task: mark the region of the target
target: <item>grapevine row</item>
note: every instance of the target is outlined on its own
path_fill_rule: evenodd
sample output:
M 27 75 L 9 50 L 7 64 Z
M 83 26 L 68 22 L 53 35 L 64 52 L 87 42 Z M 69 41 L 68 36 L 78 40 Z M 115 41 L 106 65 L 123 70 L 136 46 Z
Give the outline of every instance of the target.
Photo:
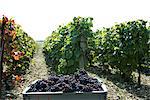
M 130 79 L 132 75 L 132 72 L 137 70 L 139 74 L 139 85 L 140 83 L 140 73 L 143 67 L 150 67 L 146 65 L 148 65 L 150 57 L 150 32 L 148 22 L 143 20 L 139 20 L 126 22 L 118 24 L 115 25 L 109 28 L 105 28 L 98 30 L 95 32 L 92 31 L 93 24 L 92 22 L 93 18 L 89 18 L 75 17 L 72 22 L 71 22 L 64 26 L 60 26 L 57 30 L 52 32 L 51 36 L 47 37 L 44 44 L 44 52 L 46 56 L 47 62 L 54 71 L 60 73 L 65 74 L 69 74 L 75 72 L 76 70 L 85 68 L 89 66 L 91 66 L 96 63 L 102 64 L 104 66 L 106 65 L 119 70 L 124 79 Z
M 28 34 L 23 31 L 20 25 L 16 24 L 14 20 L 11 17 L 10 19 L 5 16 L 2 16 L 4 17 L 0 19 L 0 28 L 3 29 L 0 31 L 1 35 L 0 37 L 1 43 L 1 50 L 3 49 L 1 52 L 1 57 L 3 53 L 3 58 L 1 60 L 3 65 L 1 69 L 3 78 L 3 80 L 8 86 L 8 81 L 12 82 L 13 80 L 11 79 L 15 78 L 19 81 L 21 79 L 21 75 L 25 73 L 26 70 L 29 66 L 30 61 L 34 53 L 36 46 L 35 42 Z M 2 34 L 2 31 L 3 31 L 4 34 Z M 4 48 L 3 47 L 4 44 Z

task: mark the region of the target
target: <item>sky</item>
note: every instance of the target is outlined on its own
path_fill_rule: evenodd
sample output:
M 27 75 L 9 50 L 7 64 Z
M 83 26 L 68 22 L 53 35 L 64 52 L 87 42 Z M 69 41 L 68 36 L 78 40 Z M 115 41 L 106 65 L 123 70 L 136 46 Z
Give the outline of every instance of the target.
M 64 25 L 71 21 L 72 21 L 73 17 L 77 16 L 86 17 L 93 17 L 94 19 L 93 24 L 94 22 L 94 27 L 93 29 L 94 31 L 101 28 L 102 27 L 109 27 L 113 25 L 115 24 L 113 23 L 118 23 L 131 20 L 141 19 L 148 20 L 150 21 L 150 0 L 0 0 L 0 16 L 1 18 L 3 14 L 9 17 L 13 17 L 17 23 L 21 25 L 24 31 L 26 32 L 32 37 L 36 40 L 43 40 L 48 36 L 50 35 L 52 31 L 56 30 L 59 25 Z

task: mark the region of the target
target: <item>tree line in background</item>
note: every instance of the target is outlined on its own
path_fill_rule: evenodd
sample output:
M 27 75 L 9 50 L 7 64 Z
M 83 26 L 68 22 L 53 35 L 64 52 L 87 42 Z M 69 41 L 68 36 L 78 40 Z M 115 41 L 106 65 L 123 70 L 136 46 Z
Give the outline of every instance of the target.
M 61 26 L 56 30 L 52 32 L 52 34 L 48 37 L 47 38 L 44 43 L 44 52 L 46 57 L 47 63 L 50 67 L 53 70 L 57 73 L 62 74 L 70 74 L 80 69 L 85 69 L 83 68 L 89 67 L 96 63 L 99 63 L 103 65 L 108 65 L 112 67 L 113 68 L 118 69 L 121 75 L 127 80 L 132 77 L 132 72 L 137 70 L 139 74 L 138 83 L 141 84 L 140 80 L 141 70 L 146 67 L 150 68 L 150 27 L 147 21 L 141 20 L 131 21 L 118 24 L 116 24 L 110 28 L 106 28 L 100 29 L 95 32 L 92 31 L 93 24 L 92 22 L 93 18 L 74 17 L 72 21 L 65 25 Z

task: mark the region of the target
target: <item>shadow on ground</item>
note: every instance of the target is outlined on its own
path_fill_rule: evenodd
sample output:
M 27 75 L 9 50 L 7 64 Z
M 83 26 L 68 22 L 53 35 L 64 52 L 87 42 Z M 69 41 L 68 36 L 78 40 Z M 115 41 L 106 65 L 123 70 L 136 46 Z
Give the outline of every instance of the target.
M 122 89 L 124 89 L 128 91 L 130 93 L 137 96 L 137 97 L 142 98 L 145 100 L 149 100 L 150 98 L 150 85 L 141 84 L 141 86 L 139 87 L 137 82 L 134 81 L 134 79 L 129 82 L 127 82 L 123 79 L 119 73 L 112 73 L 112 71 L 107 69 L 108 70 L 105 70 L 99 67 L 95 66 L 93 67 L 92 67 L 89 69 L 87 70 L 90 72 L 96 74 L 100 77 L 102 78 L 106 78 L 108 80 L 112 82 L 118 87 Z

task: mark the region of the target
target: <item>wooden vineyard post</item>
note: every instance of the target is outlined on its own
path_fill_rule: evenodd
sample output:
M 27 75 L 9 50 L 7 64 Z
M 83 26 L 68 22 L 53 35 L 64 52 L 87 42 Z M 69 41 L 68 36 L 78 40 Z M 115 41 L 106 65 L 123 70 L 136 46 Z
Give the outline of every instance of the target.
M 2 81 L 3 67 L 3 60 L 4 46 L 4 32 L 5 20 L 3 15 L 2 22 L 1 32 L 0 36 L 1 34 L 0 38 L 1 36 L 0 41 L 1 39 L 0 44 L 0 99 L 2 95 Z
M 79 61 L 79 65 L 80 69 L 84 69 L 86 67 L 87 63 L 86 51 L 87 49 L 87 41 L 86 36 L 85 38 L 82 34 L 80 39 L 80 43 L 81 53 L 82 51 Z

